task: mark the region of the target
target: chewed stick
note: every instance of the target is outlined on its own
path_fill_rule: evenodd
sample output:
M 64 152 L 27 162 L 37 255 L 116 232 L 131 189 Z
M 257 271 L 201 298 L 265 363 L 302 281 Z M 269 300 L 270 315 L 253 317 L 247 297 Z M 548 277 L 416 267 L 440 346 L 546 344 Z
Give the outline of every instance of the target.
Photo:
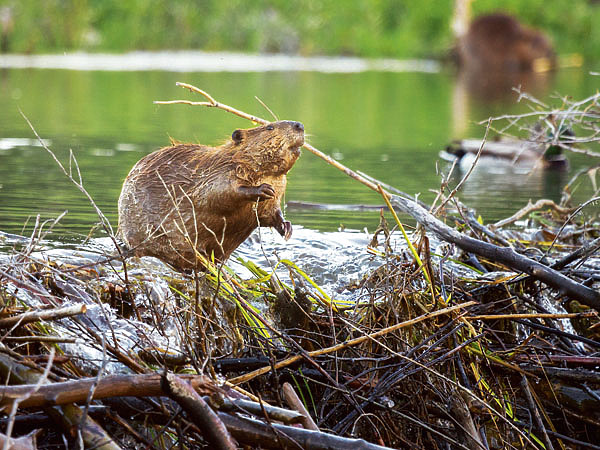
M 158 101 L 152 102 L 155 104 L 167 105 L 172 104 L 184 104 L 192 106 L 201 106 L 218 108 L 231 113 L 240 117 L 251 121 L 255 123 L 266 124 L 271 122 L 259 117 L 251 115 L 225 104 L 218 102 L 210 95 L 206 92 L 190 84 L 179 82 L 175 85 L 188 89 L 192 92 L 199 94 L 205 97 L 208 101 L 197 102 L 186 100 Z M 369 180 L 307 143 L 303 146 L 309 151 L 352 178 L 379 193 L 378 185 Z

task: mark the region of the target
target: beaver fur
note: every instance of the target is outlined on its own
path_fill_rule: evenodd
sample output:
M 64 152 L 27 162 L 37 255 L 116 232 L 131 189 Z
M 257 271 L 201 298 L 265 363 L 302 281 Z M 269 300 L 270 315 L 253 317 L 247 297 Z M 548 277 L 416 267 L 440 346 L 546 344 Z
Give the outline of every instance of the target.
M 222 262 L 246 239 L 257 226 L 273 227 L 288 240 L 292 231 L 291 223 L 284 220 L 280 204 L 286 185 L 286 175 L 300 155 L 300 148 L 304 143 L 304 126 L 299 122 L 279 121 L 258 127 L 233 131 L 231 140 L 218 147 L 190 144 L 173 145 L 156 151 L 144 157 L 134 165 L 124 182 L 118 205 L 119 215 L 119 236 L 137 256 L 149 255 L 157 257 L 181 270 L 203 268 L 196 256 L 214 257 Z

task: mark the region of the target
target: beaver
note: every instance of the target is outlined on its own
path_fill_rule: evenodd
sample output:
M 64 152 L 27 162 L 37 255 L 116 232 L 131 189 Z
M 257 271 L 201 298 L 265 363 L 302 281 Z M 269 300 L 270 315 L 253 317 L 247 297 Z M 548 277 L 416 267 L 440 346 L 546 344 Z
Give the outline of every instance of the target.
M 287 241 L 292 233 L 291 223 L 285 220 L 280 205 L 286 186 L 286 175 L 300 155 L 300 148 L 304 143 L 304 126 L 301 122 L 280 121 L 249 129 L 238 129 L 233 132 L 230 140 L 218 147 L 190 144 L 175 144 L 158 150 L 144 157 L 134 165 L 124 182 L 118 204 L 119 217 L 118 234 L 136 256 L 155 256 L 182 271 L 203 268 L 198 255 L 223 261 L 259 226 L 274 227 Z
M 471 23 L 466 34 L 459 39 L 458 48 L 459 64 L 467 70 L 492 73 L 494 72 L 513 73 L 545 70 L 553 68 L 556 64 L 556 57 L 549 39 L 540 31 L 522 25 L 515 17 L 502 13 L 494 13 L 478 17 Z

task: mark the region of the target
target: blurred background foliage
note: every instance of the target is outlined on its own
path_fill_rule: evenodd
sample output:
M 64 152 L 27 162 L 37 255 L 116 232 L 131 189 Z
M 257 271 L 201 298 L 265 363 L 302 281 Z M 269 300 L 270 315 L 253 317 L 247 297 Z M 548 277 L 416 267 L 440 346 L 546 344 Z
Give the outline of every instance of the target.
M 354 55 L 368 57 L 442 57 L 452 45 L 451 20 L 454 0 L 295 0 L 65 0 L 0 0 L 0 24 L 4 48 L 9 52 L 30 53 L 71 51 L 76 50 L 117 52 L 135 50 L 190 49 L 210 51 L 279 52 L 307 55 Z M 500 10 L 514 14 L 527 24 L 541 28 L 551 37 L 559 53 L 580 53 L 589 61 L 597 60 L 600 53 L 600 4 L 592 0 L 478 0 L 473 3 L 473 15 Z

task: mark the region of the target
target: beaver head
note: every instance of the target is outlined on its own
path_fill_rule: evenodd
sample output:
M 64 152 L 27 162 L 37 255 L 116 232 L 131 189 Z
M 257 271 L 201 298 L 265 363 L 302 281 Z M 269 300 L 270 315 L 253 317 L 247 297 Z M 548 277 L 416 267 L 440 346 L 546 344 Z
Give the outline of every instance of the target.
M 242 166 L 245 170 L 253 171 L 262 175 L 284 175 L 289 171 L 300 155 L 300 148 L 304 143 L 304 127 L 302 123 L 291 121 L 279 121 L 250 129 L 238 129 L 233 132 L 231 145 L 234 152 L 233 160 L 238 166 Z

